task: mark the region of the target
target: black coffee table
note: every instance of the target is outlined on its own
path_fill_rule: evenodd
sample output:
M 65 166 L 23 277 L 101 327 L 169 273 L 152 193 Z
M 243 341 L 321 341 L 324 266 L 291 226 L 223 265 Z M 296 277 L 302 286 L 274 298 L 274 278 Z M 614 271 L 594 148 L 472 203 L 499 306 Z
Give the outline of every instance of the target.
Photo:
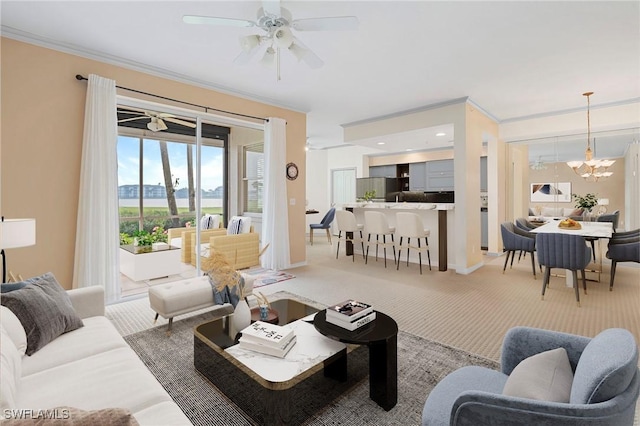
M 347 330 L 326 321 L 326 309 L 315 314 L 314 325 L 317 331 L 326 336 L 349 344 L 366 345 L 369 349 L 369 366 L 370 398 L 387 411 L 391 410 L 397 403 L 397 339 L 398 327 L 396 322 L 386 314 L 376 311 L 376 319 L 370 323 L 353 331 Z

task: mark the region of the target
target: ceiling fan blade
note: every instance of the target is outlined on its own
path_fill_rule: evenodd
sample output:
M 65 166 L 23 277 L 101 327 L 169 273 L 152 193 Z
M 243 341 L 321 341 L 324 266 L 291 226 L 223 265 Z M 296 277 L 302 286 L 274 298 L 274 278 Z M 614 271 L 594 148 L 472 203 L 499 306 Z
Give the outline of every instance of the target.
M 340 17 L 334 17 L 314 18 L 294 20 L 291 24 L 292 28 L 299 31 L 306 31 L 345 30 L 357 30 L 359 25 L 359 21 L 357 17 L 353 16 L 344 16 Z
M 181 125 L 192 128 L 196 128 L 196 124 L 175 118 L 169 117 L 164 117 L 162 120 L 173 123 Z
M 256 25 L 256 23 L 252 21 L 231 18 L 217 17 L 200 16 L 190 15 L 183 15 L 183 22 L 189 24 L 200 24 L 222 26 L 248 27 L 252 27 Z
M 137 120 L 142 119 L 146 119 L 150 118 L 144 115 L 142 116 L 140 116 L 126 119 L 118 120 L 118 123 L 120 123 Z
M 246 65 L 256 54 L 260 49 L 260 45 L 256 46 L 252 49 L 248 51 L 243 51 L 234 59 L 233 63 L 237 65 Z
M 263 0 L 262 2 L 262 6 L 263 12 L 267 15 L 279 17 L 283 15 L 280 14 L 282 14 L 279 0 Z
M 120 105 L 119 107 L 118 105 L 118 112 L 126 113 L 127 114 L 140 113 L 145 114 L 146 110 L 134 107 Z
M 325 64 L 320 57 L 319 57 L 312 51 L 301 42 L 298 38 L 294 37 L 294 41 L 288 50 L 300 61 L 304 61 L 310 68 L 315 69 L 321 68 Z

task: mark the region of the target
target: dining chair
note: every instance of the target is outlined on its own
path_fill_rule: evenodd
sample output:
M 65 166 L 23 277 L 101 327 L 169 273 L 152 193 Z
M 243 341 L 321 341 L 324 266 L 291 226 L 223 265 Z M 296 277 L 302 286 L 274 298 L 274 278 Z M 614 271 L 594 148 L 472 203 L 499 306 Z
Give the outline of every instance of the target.
M 531 234 L 518 228 L 512 222 L 506 222 L 501 224 L 501 232 L 503 243 L 503 248 L 507 253 L 503 269 L 503 274 L 505 271 L 511 254 L 511 268 L 512 266 L 516 251 L 531 252 L 531 260 L 534 279 L 536 278 L 536 272 L 534 254 L 536 247 L 536 241 Z
M 619 218 L 619 210 L 617 210 L 612 213 L 608 214 L 603 214 L 597 217 L 596 222 L 608 222 L 612 223 L 614 233 L 618 226 Z M 590 242 L 593 258 L 595 262 L 596 259 L 595 242 L 598 238 L 589 237 L 585 237 L 586 241 Z
M 365 264 L 368 264 L 368 258 L 369 248 L 371 244 L 371 236 L 373 233 L 376 237 L 375 243 L 376 247 L 376 262 L 378 257 L 378 247 L 382 245 L 386 267 L 386 249 L 389 244 L 393 248 L 394 258 L 394 264 L 396 261 L 396 253 L 394 241 L 394 236 L 395 228 L 388 225 L 387 219 L 384 213 L 376 211 L 365 211 L 365 230 L 368 234 L 367 243 L 367 247 L 365 259 Z M 387 242 L 386 237 L 391 236 L 391 243 Z M 380 241 L 380 236 L 382 236 L 382 241 Z
M 313 237 L 314 229 L 325 229 L 329 243 L 331 244 L 331 236 L 330 227 L 335 217 L 336 208 L 332 207 L 328 211 L 323 218 L 320 223 L 314 224 L 310 224 L 310 242 L 313 246 Z
M 577 270 L 581 271 L 585 296 L 587 293 L 585 268 L 591 260 L 591 254 L 583 236 L 555 233 L 539 233 L 536 237 L 536 248 L 540 265 L 545 266 L 541 299 L 544 300 L 545 291 L 548 285 L 550 277 L 550 272 L 552 268 L 562 268 L 572 272 L 577 305 L 580 306 L 579 286 L 577 276 Z
M 399 244 L 397 264 L 397 270 L 399 269 L 401 254 L 403 248 L 407 248 L 407 267 L 409 263 L 410 249 L 418 250 L 420 275 L 422 273 L 422 252 L 426 251 L 428 257 L 429 269 L 431 271 L 431 264 L 429 247 L 428 242 L 428 237 L 430 234 L 430 230 L 424 228 L 422 219 L 418 214 L 407 212 L 400 212 L 396 214 L 396 234 L 399 238 Z M 403 237 L 407 238 L 406 244 L 403 244 Z M 412 238 L 415 240 L 417 245 L 411 243 Z M 421 239 L 424 239 L 424 245 L 421 245 Z
M 358 232 L 360 236 L 359 240 L 360 240 L 362 247 L 362 254 L 365 259 L 365 254 L 363 236 L 364 225 L 357 223 L 356 217 L 353 212 L 346 210 L 336 210 L 336 220 L 339 233 L 336 254 L 336 259 L 338 258 L 340 242 L 341 240 L 345 240 L 345 245 L 354 242 L 356 232 Z M 355 254 L 352 255 L 352 260 L 355 261 Z
M 620 233 L 614 233 L 609 241 L 606 255 L 611 261 L 610 286 L 610 291 L 612 291 L 616 270 L 617 262 L 633 262 L 640 263 L 640 229 L 637 230 Z

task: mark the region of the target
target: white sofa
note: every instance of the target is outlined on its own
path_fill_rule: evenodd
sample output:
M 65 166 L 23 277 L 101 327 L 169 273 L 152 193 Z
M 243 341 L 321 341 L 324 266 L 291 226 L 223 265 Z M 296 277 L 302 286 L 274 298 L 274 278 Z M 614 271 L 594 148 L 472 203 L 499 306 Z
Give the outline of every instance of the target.
M 140 425 L 191 425 L 189 420 L 104 315 L 104 296 L 102 288 L 97 286 L 67 291 L 73 306 L 85 326 L 63 334 L 30 356 L 21 355 L 26 347 L 26 335 L 22 343 L 19 329 L 20 323 L 12 312 L 2 305 L 2 340 L 1 344 L 2 366 L 1 389 L 2 413 L 5 417 L 9 409 L 50 409 L 65 406 L 86 410 L 95 410 L 109 408 L 123 408 L 129 410 Z

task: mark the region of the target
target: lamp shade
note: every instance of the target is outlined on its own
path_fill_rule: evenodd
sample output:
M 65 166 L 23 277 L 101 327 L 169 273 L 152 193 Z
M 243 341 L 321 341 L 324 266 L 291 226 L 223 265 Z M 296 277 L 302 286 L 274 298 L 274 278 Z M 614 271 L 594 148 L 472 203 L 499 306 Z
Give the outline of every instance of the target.
M 26 218 L 22 219 L 6 219 L 1 222 L 0 233 L 0 249 L 5 249 L 31 246 L 36 244 L 36 221 L 32 218 Z

